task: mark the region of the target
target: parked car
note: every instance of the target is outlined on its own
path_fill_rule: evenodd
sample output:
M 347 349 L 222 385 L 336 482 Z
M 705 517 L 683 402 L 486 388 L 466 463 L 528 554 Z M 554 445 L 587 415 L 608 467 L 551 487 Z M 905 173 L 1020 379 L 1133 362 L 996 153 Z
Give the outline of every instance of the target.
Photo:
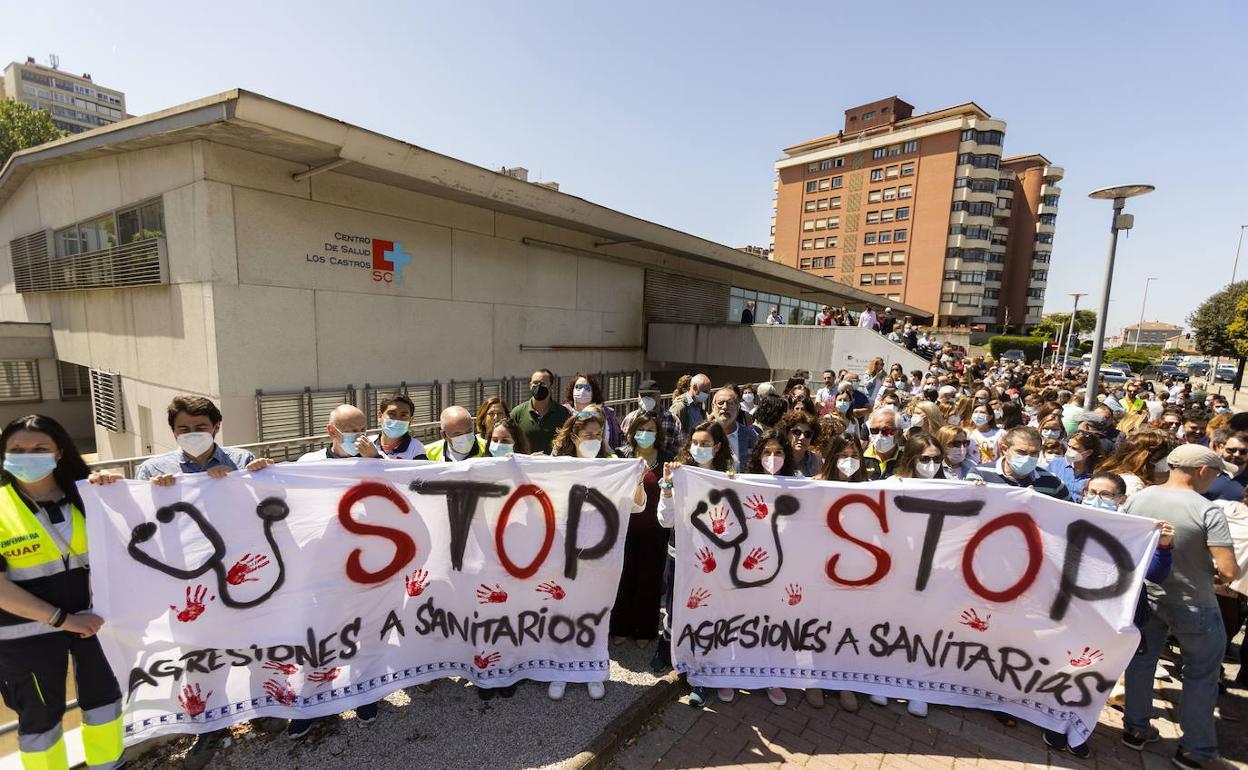
M 1187 365 L 1186 369 L 1189 376 L 1194 377 L 1202 377 L 1206 376 L 1210 368 L 1210 364 L 1206 362 L 1194 362 Z
M 1237 372 L 1236 367 L 1227 365 L 1219 365 L 1216 370 L 1215 379 L 1216 382 L 1221 382 L 1232 383 Z
M 1134 375 L 1129 373 L 1125 374 L 1116 368 L 1102 367 L 1100 370 L 1100 378 L 1108 385 L 1119 385 L 1123 384 L 1129 380 L 1134 379 Z
M 1190 375 L 1178 367 L 1170 364 L 1164 364 L 1150 365 L 1145 367 L 1141 373 L 1141 379 L 1147 380 L 1159 381 L 1169 377 L 1178 382 L 1187 382 Z
M 1115 369 L 1128 377 L 1133 376 L 1133 372 L 1129 364 L 1122 362 L 1112 362 L 1104 364 L 1103 368 Z
M 1019 349 L 1011 349 L 1002 354 L 1001 359 L 1002 362 L 1020 363 L 1025 362 L 1025 355 L 1023 351 Z

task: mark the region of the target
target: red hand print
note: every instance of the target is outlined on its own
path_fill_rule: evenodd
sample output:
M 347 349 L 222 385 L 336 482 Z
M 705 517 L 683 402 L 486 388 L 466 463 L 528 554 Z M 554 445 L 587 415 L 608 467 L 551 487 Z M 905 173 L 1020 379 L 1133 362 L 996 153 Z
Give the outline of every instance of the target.
M 428 582 L 428 574 L 426 570 L 422 569 L 417 569 L 409 576 L 405 576 L 405 584 L 406 594 L 410 597 L 415 597 L 421 595 L 427 586 Z
M 259 578 L 248 577 L 249 574 L 265 567 L 270 563 L 268 557 L 264 555 L 254 555 L 247 553 L 241 558 L 229 569 L 226 579 L 230 585 L 240 585 L 246 582 L 258 582 Z
M 695 555 L 699 562 L 703 572 L 708 573 L 712 572 L 716 569 L 717 564 L 709 548 L 704 547 L 695 553 Z
M 745 504 L 748 509 L 753 512 L 753 518 L 758 519 L 765 519 L 769 513 L 768 506 L 760 495 L 755 495 L 745 500 Z
M 178 698 L 180 704 L 187 715 L 193 718 L 203 713 L 207 707 L 207 700 L 212 696 L 212 691 L 209 691 L 207 695 L 203 697 L 201 689 L 199 684 L 187 684 L 182 687 L 182 691 Z
M 298 696 L 288 683 L 281 683 L 275 680 L 270 679 L 263 682 L 263 689 L 273 698 L 283 705 L 292 705 Z
M 539 585 L 535 590 L 548 595 L 543 600 L 555 599 L 553 600 L 561 600 L 566 597 L 566 593 L 564 589 L 556 583 L 552 582 L 546 582 Z
M 1103 658 L 1102 652 L 1098 649 L 1092 649 L 1088 647 L 1084 647 L 1082 653 L 1076 656 L 1068 649 L 1067 654 L 1073 656 L 1070 660 L 1070 665 L 1077 668 L 1086 667 L 1098 662 Z
M 802 589 L 800 585 L 794 584 L 790 584 L 786 589 L 787 602 L 790 607 L 798 604 L 802 601 Z
M 960 623 L 968 626 L 974 630 L 981 632 L 987 631 L 989 627 L 988 622 L 991 618 L 991 613 L 982 618 L 979 617 L 975 609 L 971 608 L 962 612 L 960 616 Z
M 501 658 L 501 654 L 497 652 L 486 654 L 484 653 L 474 656 L 474 665 L 479 669 L 485 670 L 498 662 Z
M 722 506 L 718 506 L 711 510 L 709 514 L 712 532 L 718 535 L 724 534 L 728 515 L 728 510 Z
M 205 601 L 207 590 L 203 585 L 197 585 L 193 588 L 187 585 L 186 592 L 186 606 L 180 610 L 176 605 L 170 605 L 170 609 L 176 611 L 176 618 L 180 623 L 192 622 L 202 615 L 206 608 Z M 210 601 L 215 600 L 215 595 L 207 600 Z
M 291 676 L 297 673 L 299 669 L 297 665 L 286 663 L 281 663 L 274 661 L 269 661 L 262 665 L 262 668 L 274 671 L 287 676 Z
M 749 552 L 742 562 L 742 567 L 747 570 L 752 569 L 761 568 L 761 564 L 769 558 L 767 551 L 761 548 L 757 547 Z
M 308 682 L 316 682 L 319 686 L 332 681 L 339 677 L 341 671 L 341 667 L 332 667 L 321 671 L 315 671 L 309 674 L 306 678 Z
M 508 598 L 508 594 L 496 583 L 493 588 L 485 584 L 480 585 L 476 593 L 479 603 L 483 604 L 488 603 L 502 603 L 506 602 Z
M 687 604 L 688 609 L 694 609 L 705 606 L 710 606 L 705 602 L 711 595 L 709 591 L 703 588 L 696 588 L 691 591 Z

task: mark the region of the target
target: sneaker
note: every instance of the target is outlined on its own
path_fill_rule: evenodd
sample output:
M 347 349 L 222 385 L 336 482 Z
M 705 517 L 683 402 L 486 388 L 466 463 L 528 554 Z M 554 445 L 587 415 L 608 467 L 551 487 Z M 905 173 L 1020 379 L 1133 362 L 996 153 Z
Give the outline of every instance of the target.
M 1070 754 L 1080 759 L 1086 759 L 1090 757 L 1092 752 L 1089 742 L 1085 742 L 1078 745 L 1068 745 L 1067 750 Z
M 1180 748 L 1171 759 L 1172 764 L 1183 770 L 1236 770 L 1238 766 L 1221 756 L 1216 756 L 1209 758 L 1202 758 L 1194 756 Z
M 184 759 L 183 768 L 187 770 L 202 770 L 215 756 L 218 750 L 229 744 L 228 731 L 224 730 L 217 730 L 196 736 L 195 742 Z
M 563 698 L 566 688 L 566 682 L 560 681 L 551 681 L 548 687 L 548 697 L 552 700 L 558 701 Z
M 693 687 L 687 698 L 688 705 L 695 708 L 702 708 L 705 704 L 705 692 L 703 688 L 699 687 Z
M 298 739 L 303 737 L 309 733 L 314 725 L 315 720 L 311 719 L 291 719 L 286 730 L 286 737 L 289 739 Z
M 1122 736 L 1122 743 L 1133 750 L 1142 751 L 1147 744 L 1160 740 L 1160 736 L 1159 731 L 1155 728 L 1150 726 L 1146 732 L 1138 733 L 1128 728 L 1124 728 Z
M 602 700 L 605 696 L 605 684 L 600 681 L 592 681 L 587 683 L 587 687 L 589 696 L 592 700 Z
M 825 705 L 825 695 L 822 689 L 817 688 L 805 689 L 805 699 L 811 706 L 817 709 L 822 709 Z
M 926 702 L 914 700 L 910 700 L 907 704 L 907 710 L 909 714 L 918 718 L 927 718 L 929 706 Z
M 512 698 L 515 694 L 517 689 L 518 683 L 515 683 L 499 689 L 498 694 L 503 698 Z
M 772 703 L 777 706 L 785 706 L 787 703 L 787 696 L 783 688 L 776 687 L 767 688 L 767 696 Z
M 878 706 L 886 707 L 888 705 L 889 701 L 887 697 L 876 695 L 871 695 L 869 698 L 870 702 Z
M 732 688 L 718 688 L 717 694 L 720 701 L 724 703 L 731 703 L 735 698 L 736 690 Z
M 1056 751 L 1062 751 L 1068 749 L 1068 742 L 1064 733 L 1045 729 L 1042 734 L 1042 740 L 1046 746 Z
M 368 724 L 376 720 L 378 715 L 378 703 L 374 702 L 369 704 L 359 706 L 355 709 L 357 718 L 361 723 Z
M 656 674 L 660 675 L 672 669 L 672 664 L 670 642 L 665 639 L 660 639 L 650 663 L 651 671 Z
M 850 713 L 858 712 L 860 705 L 856 692 L 845 690 L 841 690 L 838 695 L 839 703 L 841 708 Z

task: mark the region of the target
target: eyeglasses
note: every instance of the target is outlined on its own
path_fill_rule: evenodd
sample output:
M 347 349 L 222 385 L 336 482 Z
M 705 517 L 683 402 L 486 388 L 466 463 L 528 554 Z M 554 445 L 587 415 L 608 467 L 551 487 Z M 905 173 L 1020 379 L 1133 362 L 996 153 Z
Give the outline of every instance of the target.
M 814 434 L 812 430 L 808 429 L 793 428 L 789 431 L 791 435 L 799 437 L 812 438 Z
M 869 428 L 868 430 L 871 435 L 893 436 L 895 432 L 895 428 L 884 427 L 886 428 Z
M 933 456 L 931 455 L 921 455 L 919 458 L 920 461 L 933 462 L 939 462 L 942 458 L 938 455 Z
M 956 440 L 948 442 L 948 447 L 953 448 L 963 448 L 968 447 L 970 443 L 969 440 Z
M 1093 492 L 1089 490 L 1085 490 L 1084 495 L 1083 495 L 1085 499 L 1090 498 L 1096 498 L 1107 501 L 1115 502 L 1118 495 L 1113 492 L 1104 491 L 1100 492 Z
M 1248 455 L 1248 447 L 1244 448 L 1233 448 L 1228 446 L 1224 446 L 1222 450 L 1224 454 L 1239 455 Z

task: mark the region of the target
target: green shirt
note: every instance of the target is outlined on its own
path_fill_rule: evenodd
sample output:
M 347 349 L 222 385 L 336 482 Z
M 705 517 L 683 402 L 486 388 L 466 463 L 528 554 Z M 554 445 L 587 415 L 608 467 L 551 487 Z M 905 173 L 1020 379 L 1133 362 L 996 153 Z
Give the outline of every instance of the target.
M 510 415 L 525 435 L 533 452 L 549 453 L 555 434 L 572 415 L 563 405 L 552 401 L 545 415 L 540 416 L 532 409 L 532 399 L 514 407 Z

